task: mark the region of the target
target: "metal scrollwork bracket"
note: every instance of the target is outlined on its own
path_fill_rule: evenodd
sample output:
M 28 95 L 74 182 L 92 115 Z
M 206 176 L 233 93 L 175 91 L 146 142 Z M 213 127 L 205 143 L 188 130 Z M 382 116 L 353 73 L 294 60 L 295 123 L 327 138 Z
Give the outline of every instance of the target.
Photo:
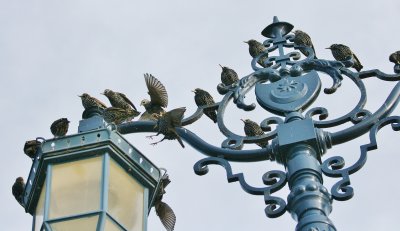
M 276 170 L 269 171 L 264 174 L 262 178 L 263 182 L 268 187 L 254 187 L 250 185 L 245 181 L 243 173 L 239 173 L 233 174 L 232 169 L 230 163 L 226 160 L 221 158 L 215 157 L 209 157 L 198 161 L 194 166 L 194 170 L 197 175 L 204 175 L 208 173 L 208 165 L 219 165 L 225 168 L 227 176 L 228 183 L 239 182 L 243 190 L 250 194 L 255 195 L 264 195 L 264 200 L 266 205 L 265 212 L 267 217 L 274 218 L 278 217 L 282 215 L 286 212 L 286 202 L 282 198 L 271 196 L 271 194 L 280 190 L 285 186 L 287 181 L 286 177 L 286 173 L 282 171 Z
M 400 130 L 400 116 L 392 116 L 381 120 L 372 127 L 369 135 L 370 139 L 370 143 L 360 146 L 361 153 L 359 159 L 351 166 L 347 168 L 344 168 L 345 164 L 344 157 L 336 156 L 329 158 L 323 162 L 322 167 L 322 171 L 326 176 L 336 178 L 343 178 L 332 186 L 331 192 L 332 196 L 335 200 L 342 201 L 348 200 L 352 198 L 354 194 L 354 191 L 350 184 L 350 175 L 358 171 L 363 167 L 367 160 L 367 152 L 373 150 L 377 149 L 377 145 L 376 136 L 379 130 L 386 125 L 391 124 L 394 131 Z

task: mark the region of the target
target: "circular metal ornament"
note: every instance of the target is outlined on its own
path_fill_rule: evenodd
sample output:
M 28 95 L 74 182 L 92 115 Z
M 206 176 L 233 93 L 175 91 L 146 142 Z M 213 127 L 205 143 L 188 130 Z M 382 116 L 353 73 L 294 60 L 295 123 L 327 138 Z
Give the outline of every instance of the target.
M 311 71 L 305 75 L 298 77 L 286 77 L 276 82 L 267 84 L 257 83 L 255 89 L 256 97 L 259 104 L 266 110 L 279 115 L 284 115 L 290 112 L 298 111 L 302 111 L 310 105 L 317 97 L 321 88 L 321 81 L 316 71 Z

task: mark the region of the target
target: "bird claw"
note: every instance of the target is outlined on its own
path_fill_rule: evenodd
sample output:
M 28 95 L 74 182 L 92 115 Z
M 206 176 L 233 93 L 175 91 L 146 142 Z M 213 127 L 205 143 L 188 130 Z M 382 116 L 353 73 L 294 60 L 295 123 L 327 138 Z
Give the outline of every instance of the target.
M 152 136 L 147 136 L 145 137 L 152 140 L 154 135 L 150 135 Z
M 158 142 L 153 142 L 155 143 L 150 143 L 150 145 L 154 146 L 158 144 Z

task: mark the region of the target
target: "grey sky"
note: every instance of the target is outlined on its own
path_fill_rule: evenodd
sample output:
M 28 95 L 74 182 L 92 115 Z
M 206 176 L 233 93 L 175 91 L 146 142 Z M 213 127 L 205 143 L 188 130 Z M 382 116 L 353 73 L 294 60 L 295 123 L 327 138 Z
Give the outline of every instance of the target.
M 147 95 L 142 73 L 152 73 L 163 82 L 169 93 L 169 109 L 186 106 L 188 116 L 196 109 L 191 90 L 198 87 L 208 90 L 216 100 L 221 100 L 215 88 L 220 80 L 220 64 L 234 68 L 241 77 L 252 72 L 247 46 L 243 41 L 253 38 L 262 41 L 261 31 L 271 22 L 274 15 L 311 35 L 319 59 L 332 59 L 331 51 L 323 49 L 333 43 L 342 43 L 351 47 L 367 70 L 378 68 L 388 73 L 394 72 L 388 60 L 389 53 L 399 50 L 400 33 L 398 29 L 400 2 L 395 0 L 337 1 L 187 1 L 181 0 L 159 1 L 50 0 L 14 1 L 0 0 L 0 85 L 2 89 L 0 97 L 3 147 L 0 194 L 2 208 L 0 212 L 2 230 L 30 230 L 32 219 L 12 197 L 11 186 L 17 176 L 28 176 L 31 162 L 22 152 L 24 141 L 39 136 L 51 138 L 49 126 L 56 119 L 67 116 L 71 121 L 69 134 L 75 133 L 82 113 L 81 101 L 76 95 L 86 92 L 106 102 L 99 93 L 108 88 L 126 93 L 137 106 Z M 164 142 L 154 147 L 149 145 L 150 141 L 144 138 L 145 134 L 125 136 L 156 164 L 168 169 L 172 182 L 168 187 L 165 200 L 174 209 L 177 216 L 176 231 L 223 230 L 294 230 L 295 223 L 288 213 L 276 220 L 265 217 L 263 197 L 245 194 L 237 183 L 227 183 L 224 169 L 212 166 L 208 174 L 200 177 L 193 173 L 193 164 L 203 156 L 189 146 L 183 150 L 176 141 Z M 346 202 L 334 201 L 331 218 L 339 230 L 398 230 L 400 200 L 396 198 L 400 189 L 396 170 L 400 159 L 395 146 L 400 135 L 387 128 L 378 136 L 379 150 L 371 152 L 366 166 L 350 178 L 355 190 L 355 198 Z M 336 95 L 322 95 L 316 106 L 326 105 L 332 117 L 341 115 L 355 105 L 359 94 L 350 81 L 345 80 Z M 270 169 L 284 169 L 276 163 L 233 164 L 234 172 L 244 172 L 249 184 L 261 186 L 261 175 Z M 242 135 L 242 117 L 259 121 L 271 115 L 260 109 L 246 114 L 232 106 L 227 109 L 228 128 Z M 376 80 L 367 80 L 368 108 L 373 112 L 386 97 L 392 84 Z M 224 139 L 215 125 L 206 118 L 187 128 L 218 147 Z M 369 140 L 365 137 L 329 150 L 327 156 L 343 155 L 348 163 L 354 162 L 359 154 L 359 146 Z M 148 231 L 164 230 L 153 210 L 149 218 Z M 324 87 L 331 85 L 331 79 L 323 77 Z M 326 187 L 331 186 L 336 180 L 325 179 Z M 276 193 L 286 199 L 288 190 Z M 245 101 L 254 102 L 254 97 L 250 94 Z M 399 114 L 398 108 L 393 114 Z

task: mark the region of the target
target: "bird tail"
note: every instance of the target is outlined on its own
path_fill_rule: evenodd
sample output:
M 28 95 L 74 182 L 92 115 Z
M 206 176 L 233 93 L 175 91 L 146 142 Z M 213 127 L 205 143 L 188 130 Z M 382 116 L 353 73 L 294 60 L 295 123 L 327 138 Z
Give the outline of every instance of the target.
M 182 147 L 182 148 L 186 148 L 185 147 L 182 140 L 178 135 L 177 138 L 176 138 Z

